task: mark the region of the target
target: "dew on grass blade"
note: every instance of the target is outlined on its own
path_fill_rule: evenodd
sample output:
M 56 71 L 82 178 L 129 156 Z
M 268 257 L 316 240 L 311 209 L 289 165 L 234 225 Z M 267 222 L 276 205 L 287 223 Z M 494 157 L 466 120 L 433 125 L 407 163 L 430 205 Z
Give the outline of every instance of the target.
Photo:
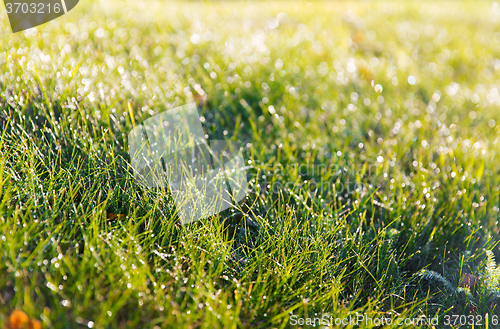
M 198 44 L 200 42 L 201 38 L 198 34 L 193 34 L 190 39 L 193 44 Z
M 279 20 L 276 18 L 272 18 L 267 21 L 267 27 L 272 30 L 272 29 L 276 29 L 279 25 Z

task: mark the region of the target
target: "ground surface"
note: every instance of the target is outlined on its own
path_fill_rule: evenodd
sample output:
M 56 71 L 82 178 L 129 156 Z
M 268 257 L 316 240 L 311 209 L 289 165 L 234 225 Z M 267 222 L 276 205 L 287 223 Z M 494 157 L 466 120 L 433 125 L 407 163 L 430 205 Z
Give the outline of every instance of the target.
M 289 327 L 290 316 L 342 318 L 355 311 L 374 317 L 439 316 L 439 327 L 444 327 L 447 315 L 491 316 L 498 314 L 499 274 L 494 258 L 498 251 L 500 128 L 500 5 L 492 2 L 421 1 L 313 3 L 172 3 L 107 1 L 82 3 L 68 15 L 32 32 L 0 35 L 0 320 L 5 322 L 16 307 L 49 328 Z M 196 100 L 209 137 L 243 142 L 251 182 L 246 200 L 233 210 L 181 227 L 167 191 L 142 188 L 135 180 L 129 163 L 127 135 L 134 126 L 158 113 Z M 6 15 L 2 12 L 2 29 L 8 31 Z

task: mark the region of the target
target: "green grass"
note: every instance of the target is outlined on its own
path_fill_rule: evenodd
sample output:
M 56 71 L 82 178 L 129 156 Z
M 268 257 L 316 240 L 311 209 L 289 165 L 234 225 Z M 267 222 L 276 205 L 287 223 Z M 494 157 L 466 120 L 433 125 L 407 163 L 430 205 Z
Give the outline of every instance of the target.
M 83 1 L 74 11 L 34 32 L 0 36 L 0 324 L 17 308 L 42 321 L 45 328 L 208 328 L 289 327 L 291 314 L 301 317 L 329 316 L 341 318 L 360 311 L 372 317 L 439 317 L 439 327 L 445 327 L 446 315 L 486 315 L 499 315 L 500 271 L 493 258 L 500 255 L 498 246 L 500 134 L 500 15 L 500 8 L 489 1 L 391 2 L 245 2 L 187 3 L 107 1 Z M 168 191 L 144 188 L 135 181 L 129 161 L 127 135 L 137 125 L 155 114 L 196 100 L 209 138 L 241 140 L 249 166 L 249 192 L 240 206 L 199 222 L 180 226 Z M 479 280 L 474 287 L 460 287 L 468 273 Z M 2 30 L 8 30 L 6 14 L 2 13 Z

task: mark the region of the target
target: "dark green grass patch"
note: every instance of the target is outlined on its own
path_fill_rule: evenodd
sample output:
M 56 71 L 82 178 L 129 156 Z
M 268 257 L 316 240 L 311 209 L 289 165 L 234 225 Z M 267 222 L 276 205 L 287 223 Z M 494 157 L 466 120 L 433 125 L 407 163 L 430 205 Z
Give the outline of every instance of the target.
M 500 270 L 495 263 L 498 250 L 499 179 L 500 32 L 500 10 L 489 2 L 469 2 L 269 3 L 181 3 L 114 1 L 84 3 L 62 18 L 39 30 L 0 37 L 0 323 L 17 307 L 49 328 L 212 328 L 289 327 L 291 316 L 344 318 L 355 313 L 392 318 L 439 317 L 439 327 L 445 327 L 446 315 L 480 315 L 499 316 Z M 185 226 L 179 224 L 172 199 L 166 190 L 145 188 L 135 181 L 128 154 L 127 133 L 147 118 L 189 102 L 197 102 L 206 134 L 215 139 L 230 139 L 241 142 L 248 165 L 249 190 L 243 203 L 220 214 Z

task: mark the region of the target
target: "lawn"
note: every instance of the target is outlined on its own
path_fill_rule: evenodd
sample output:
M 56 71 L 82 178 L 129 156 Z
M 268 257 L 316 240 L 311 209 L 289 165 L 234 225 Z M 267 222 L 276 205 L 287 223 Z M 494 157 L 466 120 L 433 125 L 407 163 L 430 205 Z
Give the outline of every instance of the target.
M 492 1 L 474 1 L 190 2 L 84 0 L 67 15 L 38 28 L 12 35 L 5 12 L 1 9 L 0 60 L 0 326 L 13 327 L 10 315 L 16 308 L 46 328 L 224 328 L 295 327 L 311 318 L 345 319 L 352 315 L 365 317 L 358 327 L 375 327 L 367 319 L 381 319 L 408 320 L 421 316 L 440 321 L 435 328 L 456 327 L 472 321 L 480 328 L 499 328 L 500 270 L 494 259 L 500 257 L 498 227 L 500 200 L 500 4 Z M 181 226 L 169 189 L 147 188 L 135 180 L 128 149 L 128 133 L 153 115 L 193 102 L 197 104 L 204 130 L 210 139 L 226 139 L 241 143 L 248 167 L 248 189 L 245 199 L 233 208 L 206 219 Z

